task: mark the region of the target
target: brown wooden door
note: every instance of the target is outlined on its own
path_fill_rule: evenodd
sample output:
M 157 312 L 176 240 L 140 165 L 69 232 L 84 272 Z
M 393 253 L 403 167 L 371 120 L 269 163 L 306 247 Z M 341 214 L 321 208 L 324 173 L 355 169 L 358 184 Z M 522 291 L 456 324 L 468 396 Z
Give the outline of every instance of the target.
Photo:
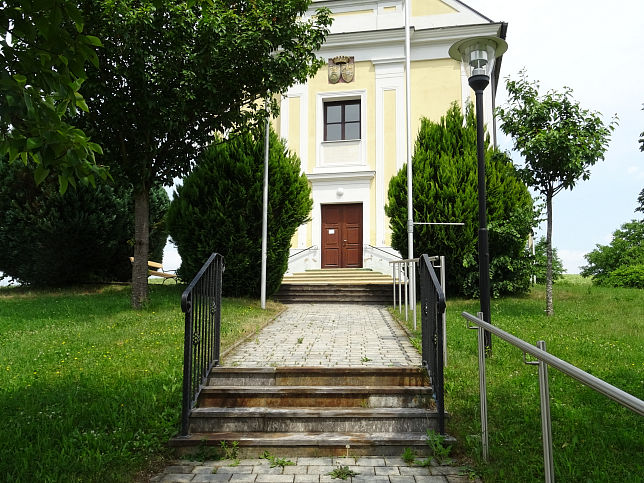
M 322 255 L 321 268 L 362 268 L 362 203 L 356 204 L 333 204 L 321 206 L 322 228 Z

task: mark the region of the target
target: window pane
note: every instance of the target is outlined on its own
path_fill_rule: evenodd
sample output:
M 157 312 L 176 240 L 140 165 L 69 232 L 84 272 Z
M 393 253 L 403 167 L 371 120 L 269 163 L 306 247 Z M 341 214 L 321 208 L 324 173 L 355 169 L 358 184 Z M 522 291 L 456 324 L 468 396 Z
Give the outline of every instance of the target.
M 338 140 L 342 139 L 341 134 L 341 124 L 329 124 L 331 125 L 327 125 L 326 139 L 324 140 L 331 141 Z
M 360 139 L 360 123 L 358 122 L 347 122 L 345 125 L 345 139 L 349 140 L 350 139 Z
M 351 122 L 360 121 L 360 106 L 357 102 L 353 104 L 347 104 L 345 108 L 345 122 Z
M 341 118 L 342 106 L 340 105 L 328 105 L 327 103 L 326 108 L 327 110 L 326 115 L 326 122 L 329 123 L 337 122 L 341 122 Z

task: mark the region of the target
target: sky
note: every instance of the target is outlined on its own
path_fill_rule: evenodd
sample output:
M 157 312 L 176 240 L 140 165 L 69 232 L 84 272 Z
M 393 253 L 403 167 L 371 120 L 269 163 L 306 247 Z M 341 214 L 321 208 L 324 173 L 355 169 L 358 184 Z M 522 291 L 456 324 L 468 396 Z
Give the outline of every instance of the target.
M 620 124 L 614 131 L 604 160 L 592 167 L 590 180 L 580 180 L 572 191 L 562 191 L 553 199 L 553 243 L 568 273 L 579 273 L 579 266 L 585 265 L 584 255 L 594 249 L 596 244 L 609 244 L 613 233 L 624 223 L 637 217 L 634 211 L 638 194 L 644 187 L 644 153 L 639 151 L 639 135 L 644 129 L 644 56 L 642 49 L 644 42 L 644 0 L 621 0 L 613 2 L 590 0 L 545 0 L 532 2 L 512 0 L 463 0 L 466 4 L 495 21 L 508 22 L 507 40 L 509 47 L 502 60 L 501 79 L 497 96 L 497 106 L 506 103 L 505 77 L 515 77 L 524 67 L 530 80 L 539 80 L 542 94 L 550 89 L 561 90 L 565 86 L 572 88 L 574 97 L 583 108 L 600 112 L 607 123 L 616 113 Z M 511 150 L 513 141 L 499 132 L 498 138 L 501 149 Z M 520 155 L 511 153 L 515 165 L 521 162 Z M 545 235 L 545 221 L 536 235 Z

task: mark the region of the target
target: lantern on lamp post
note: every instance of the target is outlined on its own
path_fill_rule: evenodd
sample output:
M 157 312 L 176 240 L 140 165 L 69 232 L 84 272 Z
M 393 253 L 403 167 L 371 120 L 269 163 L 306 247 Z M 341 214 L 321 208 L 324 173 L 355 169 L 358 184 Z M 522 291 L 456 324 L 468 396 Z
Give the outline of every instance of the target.
M 470 87 L 475 91 L 476 103 L 477 135 L 478 186 L 479 228 L 478 238 L 479 246 L 479 286 L 481 311 L 486 322 L 491 323 L 490 306 L 489 254 L 486 209 L 485 156 L 484 137 L 483 93 L 490 81 L 490 76 L 494 66 L 496 58 L 502 55 L 507 49 L 507 44 L 503 39 L 496 37 L 475 37 L 459 41 L 452 45 L 449 51 L 450 57 L 460 62 L 464 65 Z M 487 353 L 491 354 L 491 333 L 485 332 L 485 345 Z

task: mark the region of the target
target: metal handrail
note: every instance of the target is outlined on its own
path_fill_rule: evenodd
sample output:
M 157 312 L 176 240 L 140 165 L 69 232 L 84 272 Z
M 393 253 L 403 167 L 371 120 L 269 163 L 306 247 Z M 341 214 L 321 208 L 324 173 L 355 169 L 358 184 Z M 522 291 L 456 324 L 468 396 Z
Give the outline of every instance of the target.
M 222 276 L 225 269 L 223 256 L 214 252 L 209 258 L 183 293 L 181 300 L 181 307 L 185 315 L 184 352 L 183 385 L 181 428 L 181 436 L 187 436 L 189 431 L 189 416 L 198 399 L 200 393 L 206 382 L 211 369 L 219 363 L 220 355 L 221 298 L 222 290 Z
M 402 299 L 403 301 L 402 285 L 404 285 L 405 320 L 408 321 L 408 306 L 411 306 L 414 330 L 417 330 L 416 302 L 416 281 L 415 277 L 416 273 L 416 264 L 420 260 L 417 258 L 405 259 L 388 261 L 392 267 L 393 289 L 393 304 L 395 309 L 396 303 L 396 284 L 398 284 L 398 296 L 399 313 L 402 312 Z
M 387 252 L 387 251 L 380 248 L 372 245 L 370 244 L 366 244 L 365 246 L 372 248 L 376 250 L 382 251 L 384 253 L 388 255 L 399 259 L 402 260 L 402 257 L 399 256 L 393 253 Z M 388 263 L 392 263 L 391 261 Z
M 313 249 L 317 249 L 317 246 L 310 246 L 308 247 L 290 255 L 289 256 L 288 258 L 290 258 L 294 256 L 298 255 L 306 251 Z
M 437 291 L 439 309 L 442 313 L 446 308 L 446 299 L 444 293 L 444 291 L 441 286 L 431 263 L 431 259 L 436 257 L 430 257 L 427 255 L 423 255 L 422 259 L 429 268 L 429 274 L 431 278 L 432 284 Z
M 419 270 L 421 307 L 422 363 L 431 379 L 438 416 L 439 433 L 444 434 L 445 430 L 444 385 L 443 316 L 446 308 L 445 295 L 436 275 L 429 257 L 425 254 L 420 257 Z
M 516 337 L 464 311 L 461 315 L 471 322 L 498 336 L 498 337 L 519 348 L 525 353 L 529 354 L 555 368 L 625 407 L 638 414 L 644 417 L 644 402 L 632 395 L 580 369 L 575 366 Z
M 413 258 L 411 259 L 403 259 L 390 261 L 387 263 L 392 264 L 394 264 L 408 262 L 415 262 L 415 263 L 419 261 L 419 258 Z
M 644 401 L 610 384 L 547 352 L 545 341 L 537 341 L 538 348 L 503 330 L 484 321 L 481 313 L 476 317 L 466 312 L 462 312 L 463 318 L 476 325 L 471 329 L 478 329 L 480 394 L 481 400 L 481 417 L 483 456 L 487 461 L 488 453 L 487 396 L 485 366 L 485 354 L 484 335 L 486 331 L 498 337 L 523 351 L 525 363 L 539 365 L 539 377 L 542 430 L 542 439 L 544 458 L 545 479 L 546 483 L 554 482 L 554 469 L 552 447 L 552 437 L 550 411 L 550 404 L 547 367 L 551 366 L 639 415 L 644 417 Z M 527 354 L 533 355 L 538 361 L 528 363 L 525 359 Z

